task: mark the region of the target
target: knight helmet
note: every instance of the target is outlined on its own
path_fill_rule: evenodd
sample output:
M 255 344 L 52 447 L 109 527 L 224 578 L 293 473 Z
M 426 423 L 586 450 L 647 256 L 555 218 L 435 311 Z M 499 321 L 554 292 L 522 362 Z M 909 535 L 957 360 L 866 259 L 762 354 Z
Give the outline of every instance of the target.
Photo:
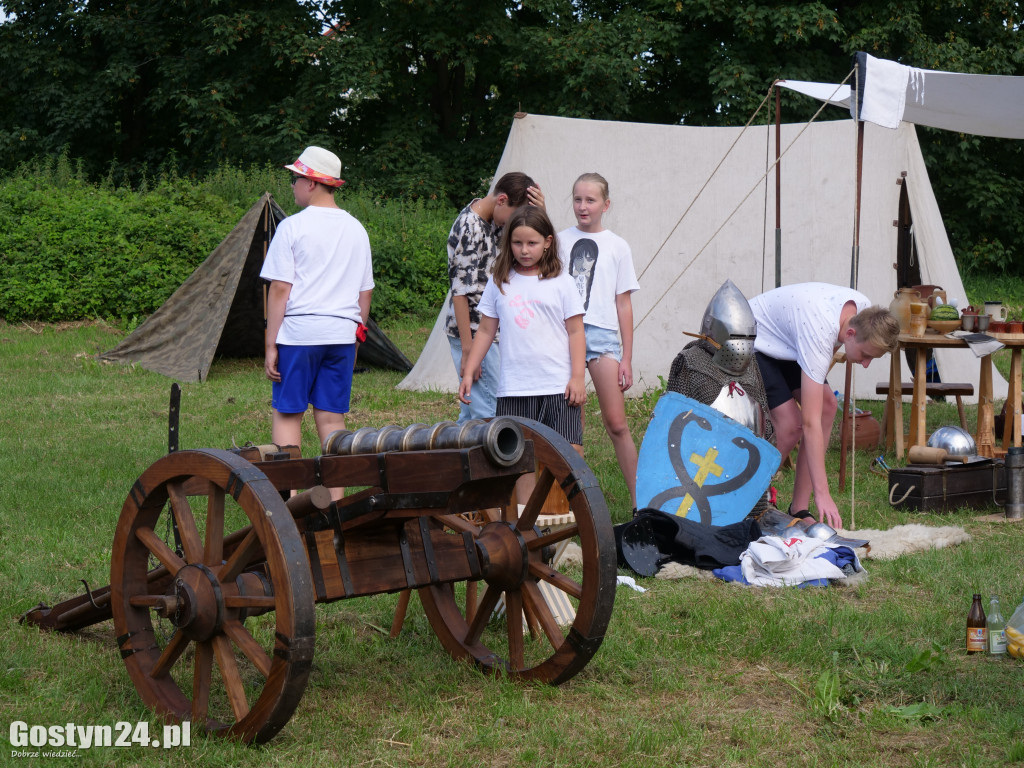
M 753 357 L 756 332 L 756 322 L 748 301 L 732 281 L 727 279 L 711 299 L 702 318 L 700 333 L 712 341 L 716 348 L 711 360 L 722 370 L 734 376 L 739 376 L 745 371 Z

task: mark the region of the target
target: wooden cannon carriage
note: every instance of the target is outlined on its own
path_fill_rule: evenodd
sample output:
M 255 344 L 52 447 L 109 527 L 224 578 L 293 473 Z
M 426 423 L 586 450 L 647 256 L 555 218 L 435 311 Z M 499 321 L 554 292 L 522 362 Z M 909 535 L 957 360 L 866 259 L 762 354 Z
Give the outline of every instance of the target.
M 112 545 L 110 585 L 50 607 L 40 604 L 22 620 L 55 631 L 72 631 L 113 617 L 117 645 L 139 694 L 150 708 L 167 719 L 205 724 L 206 730 L 253 743 L 271 739 L 291 717 L 305 689 L 314 653 L 314 603 L 389 592 L 403 592 L 402 612 L 410 590 L 417 590 L 431 626 L 448 652 L 489 672 L 558 684 L 579 673 L 598 649 L 611 616 L 616 580 L 616 551 L 607 507 L 593 474 L 566 441 L 536 421 L 501 418 L 488 421 L 333 433 L 320 457 L 304 459 L 285 452 L 265 454 L 256 449 L 173 451 L 150 466 L 136 481 L 123 506 Z M 543 597 L 541 584 L 569 598 L 576 615 L 564 627 Z M 568 502 L 574 522 L 556 529 L 537 525 L 553 506 Z M 563 566 L 551 561 L 556 546 L 569 540 L 578 544 L 582 556 Z M 516 502 L 515 481 L 537 469 L 536 486 L 523 505 Z M 343 500 L 330 502 L 330 487 L 351 489 Z

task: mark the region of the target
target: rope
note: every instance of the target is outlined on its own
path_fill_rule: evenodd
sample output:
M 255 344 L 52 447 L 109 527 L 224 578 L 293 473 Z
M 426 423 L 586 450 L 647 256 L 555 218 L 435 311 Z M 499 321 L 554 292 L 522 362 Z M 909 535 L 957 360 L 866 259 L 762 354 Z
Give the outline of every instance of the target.
M 647 312 L 634 325 L 634 329 L 639 328 L 667 294 L 677 283 L 753 193 L 758 188 L 768 175 L 796 143 L 829 103 L 825 101 L 776 160 L 772 162 L 765 172 L 704 244 L 683 268 L 679 274 L 657 298 L 650 306 Z M 710 176 L 684 211 L 677 222 L 642 272 L 638 277 L 640 280 L 659 255 L 682 221 L 749 126 L 770 96 L 766 96 Z M 838 85 L 833 95 L 849 80 L 853 73 L 852 69 L 850 74 Z
M 889 502 L 892 507 L 902 503 L 915 489 L 917 486 L 911 485 L 905 494 L 898 500 L 894 502 L 893 500 L 893 496 L 899 484 L 894 484 L 890 490 L 889 497 Z
M 648 269 L 660 253 L 697 200 L 720 169 L 748 128 L 757 116 L 770 97 L 775 83 L 773 82 L 766 95 L 716 166 L 686 208 L 647 264 L 638 276 L 638 280 L 642 278 Z

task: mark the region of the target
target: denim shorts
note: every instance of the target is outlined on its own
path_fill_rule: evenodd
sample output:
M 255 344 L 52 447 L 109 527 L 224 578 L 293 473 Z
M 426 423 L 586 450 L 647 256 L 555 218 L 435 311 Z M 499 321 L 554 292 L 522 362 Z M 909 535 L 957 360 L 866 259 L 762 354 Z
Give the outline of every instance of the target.
M 620 362 L 622 357 L 622 350 L 618 331 L 588 324 L 584 324 L 586 344 L 586 352 L 585 361 L 588 363 L 593 360 L 607 355 Z

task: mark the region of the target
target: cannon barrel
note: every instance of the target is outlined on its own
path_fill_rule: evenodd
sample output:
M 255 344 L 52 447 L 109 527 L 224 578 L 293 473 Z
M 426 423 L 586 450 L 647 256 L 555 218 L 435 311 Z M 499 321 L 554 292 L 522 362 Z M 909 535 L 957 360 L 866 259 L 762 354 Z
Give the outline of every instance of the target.
M 470 420 L 460 425 L 449 421 L 443 421 L 430 426 L 423 424 L 414 424 L 404 428 L 392 425 L 377 429 L 363 428 L 355 431 L 337 430 L 328 435 L 323 446 L 323 454 L 350 455 L 399 451 L 422 451 L 440 449 L 461 449 L 481 446 L 489 460 L 496 465 L 508 467 L 517 463 L 522 457 L 526 440 L 518 422 L 507 416 L 488 420 Z

